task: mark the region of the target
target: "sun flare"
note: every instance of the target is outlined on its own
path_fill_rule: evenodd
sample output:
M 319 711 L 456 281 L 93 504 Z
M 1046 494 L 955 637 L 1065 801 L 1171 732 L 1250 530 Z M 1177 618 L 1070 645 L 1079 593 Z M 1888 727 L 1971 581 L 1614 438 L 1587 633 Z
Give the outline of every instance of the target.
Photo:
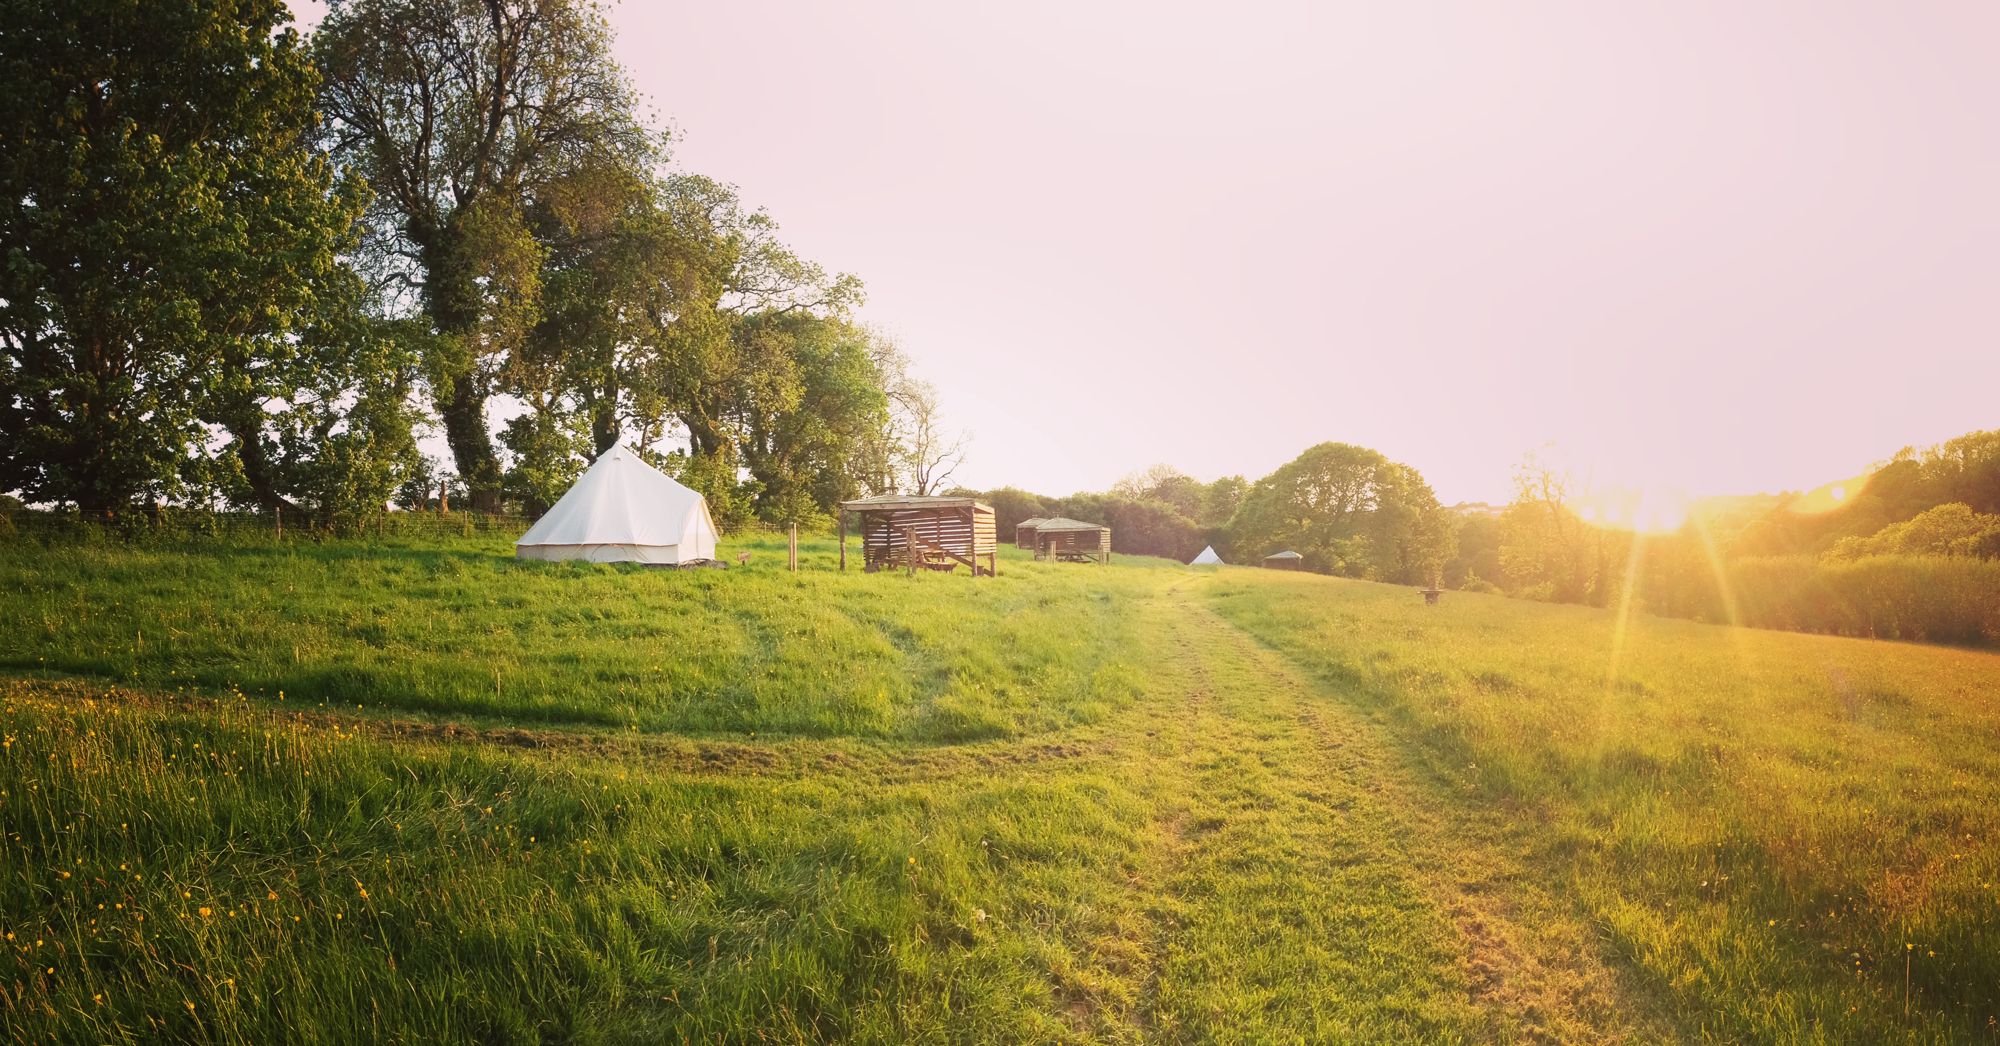
M 1685 526 L 1690 516 L 1692 500 L 1685 492 L 1675 487 L 1661 485 L 1605 488 L 1589 492 L 1572 499 L 1571 508 L 1587 523 L 1608 529 L 1660 534 L 1675 532 Z
M 1791 513 L 1811 515 L 1826 513 L 1842 507 L 1852 499 L 1865 492 L 1873 478 L 1871 473 L 1827 483 L 1799 494 L 1785 506 Z

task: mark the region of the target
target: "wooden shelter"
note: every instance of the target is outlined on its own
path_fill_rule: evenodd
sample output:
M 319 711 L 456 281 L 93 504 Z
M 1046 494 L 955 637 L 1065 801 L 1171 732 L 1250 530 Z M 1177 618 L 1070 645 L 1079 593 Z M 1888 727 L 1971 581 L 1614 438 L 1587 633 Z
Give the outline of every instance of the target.
M 844 502 L 839 506 L 840 568 L 846 569 L 848 516 L 853 513 L 858 519 L 864 565 L 867 572 L 902 567 L 913 573 L 919 568 L 949 571 L 962 564 L 972 569 L 972 576 L 995 575 L 997 564 L 997 534 L 993 507 L 970 497 L 920 496 L 886 494 Z
M 1023 549 L 1033 549 L 1035 545 L 1035 538 L 1036 528 L 1049 520 L 1044 517 L 1034 517 L 1022 521 L 1016 525 L 1016 539 L 1017 547 Z
M 1111 531 L 1109 527 L 1056 516 L 1040 523 L 1035 530 L 1035 558 L 1071 562 L 1096 562 L 1108 564 L 1111 557 Z
M 1298 553 L 1288 550 L 1270 554 L 1261 561 L 1264 567 L 1273 569 L 1296 570 L 1301 569 L 1303 557 Z

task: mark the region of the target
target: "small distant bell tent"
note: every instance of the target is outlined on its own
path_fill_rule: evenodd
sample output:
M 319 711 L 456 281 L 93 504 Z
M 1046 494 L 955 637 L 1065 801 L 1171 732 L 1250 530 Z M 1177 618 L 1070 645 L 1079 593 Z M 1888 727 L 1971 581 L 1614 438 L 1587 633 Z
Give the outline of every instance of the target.
M 1190 561 L 1189 566 L 1196 566 L 1225 565 L 1212 546 L 1207 546 L 1195 557 Z

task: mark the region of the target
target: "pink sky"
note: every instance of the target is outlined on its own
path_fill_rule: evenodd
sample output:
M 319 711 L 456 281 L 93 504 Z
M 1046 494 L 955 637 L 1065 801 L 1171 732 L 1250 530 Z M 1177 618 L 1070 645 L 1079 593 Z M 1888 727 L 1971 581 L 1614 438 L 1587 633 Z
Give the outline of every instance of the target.
M 1540 445 L 1600 482 L 1674 486 L 1699 494 L 1795 489 L 1853 473 L 1896 450 L 2000 423 L 2000 4 L 1628 3 L 1428 4 L 752 3 L 626 4 L 613 9 L 621 57 L 663 118 L 682 130 L 681 164 L 738 185 L 802 253 L 867 281 L 865 320 L 895 334 L 975 440 L 960 480 L 1058 493 L 1101 488 L 1156 461 L 1202 476 L 1262 474 L 1324 439 L 1366 444 L 1422 470 L 1445 501 L 1506 498 L 1511 466 Z

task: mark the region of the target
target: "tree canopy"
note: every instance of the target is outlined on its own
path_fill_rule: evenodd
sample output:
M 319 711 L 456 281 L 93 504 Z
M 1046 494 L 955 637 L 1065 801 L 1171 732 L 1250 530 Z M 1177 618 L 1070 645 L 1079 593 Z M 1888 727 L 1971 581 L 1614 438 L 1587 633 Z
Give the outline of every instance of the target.
M 261 504 L 349 485 L 359 443 L 334 452 L 297 450 L 302 432 L 345 439 L 363 430 L 369 445 L 407 443 L 404 419 L 377 396 L 354 412 L 355 389 L 378 386 L 387 337 L 358 318 L 355 277 L 342 261 L 367 194 L 312 151 L 316 76 L 281 0 L 168 0 L 144 4 L 91 0 L 57 4 L 7 0 L 0 14 L 0 216 L 0 487 L 101 511 L 239 485 Z
M 1428 581 L 1450 551 L 1444 542 L 1452 532 L 1430 487 L 1414 469 L 1391 461 L 1377 451 L 1341 443 L 1322 443 L 1250 486 L 1229 526 L 1231 551 L 1237 558 L 1258 557 L 1284 549 L 1300 552 L 1308 569 L 1359 577 L 1408 582 Z
M 610 29 L 596 5 L 572 0 L 336 0 L 314 37 L 314 52 L 326 78 L 318 101 L 327 116 L 326 141 L 336 161 L 364 176 L 375 189 L 364 256 L 386 299 L 412 306 L 430 327 L 426 376 L 458 469 L 477 507 L 494 508 L 501 492 L 502 464 L 488 423 L 487 404 L 543 310 L 543 265 L 553 247 L 532 225 L 535 210 L 560 209 L 563 190 L 581 179 L 635 177 L 655 159 L 658 142 L 634 115 L 634 98 L 622 71 L 610 56 Z

